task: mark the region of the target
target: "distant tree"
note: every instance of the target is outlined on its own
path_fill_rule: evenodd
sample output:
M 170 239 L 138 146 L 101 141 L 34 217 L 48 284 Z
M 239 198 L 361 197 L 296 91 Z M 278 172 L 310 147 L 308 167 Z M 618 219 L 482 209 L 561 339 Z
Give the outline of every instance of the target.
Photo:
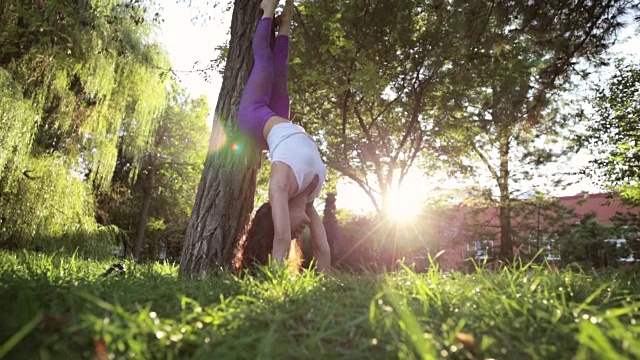
M 385 216 L 391 190 L 401 184 L 409 170 L 419 163 L 423 152 L 436 153 L 434 149 L 446 146 L 434 140 L 443 129 L 437 124 L 445 115 L 445 89 L 451 80 L 452 71 L 449 59 L 457 49 L 456 40 L 460 38 L 459 25 L 456 18 L 420 1 L 393 1 L 379 2 L 357 1 L 303 1 L 299 7 L 300 20 L 292 36 L 292 64 L 291 69 L 292 117 L 317 137 L 328 166 L 357 184 L 368 196 L 379 215 Z
M 516 173 L 518 164 L 528 164 L 537 167 L 554 158 L 554 150 L 543 141 L 552 143 L 566 125 L 566 118 L 557 114 L 557 101 L 563 90 L 570 86 L 572 75 L 582 74 L 577 63 L 598 64 L 603 54 L 615 41 L 615 34 L 623 26 L 622 17 L 637 4 L 632 1 L 606 1 L 504 2 L 478 0 L 452 3 L 445 6 L 456 7 L 463 20 L 466 43 L 461 45 L 463 52 L 459 57 L 452 59 L 452 66 L 464 80 L 459 82 L 460 101 L 465 104 L 461 112 L 451 118 L 459 128 L 448 133 L 458 144 L 466 148 L 471 159 L 478 161 L 490 176 L 498 190 L 498 199 L 500 231 L 500 256 L 508 260 L 512 259 L 514 245 L 512 220 L 512 182 L 519 177 L 524 178 L 531 177 L 526 173 Z
M 592 115 L 581 114 L 586 130 L 576 138 L 578 147 L 587 149 L 593 153 L 594 158 L 583 172 L 604 186 L 609 187 L 620 193 L 625 200 L 636 205 L 640 205 L 640 125 L 640 65 L 619 60 L 616 64 L 616 71 L 607 83 L 596 85 L 589 100 L 589 104 L 594 105 L 594 111 Z
M 338 222 L 336 215 L 337 210 L 336 203 L 336 193 L 329 193 L 326 197 L 324 210 L 323 217 L 323 225 L 324 225 L 331 252 L 332 264 L 336 259 L 337 255 L 335 251 L 336 247 L 340 241 L 340 238 Z
M 559 237 L 559 246 L 561 262 L 564 265 L 577 264 L 584 267 L 594 268 L 613 267 L 617 267 L 619 255 L 615 243 L 605 241 L 614 238 L 617 229 L 605 226 L 587 215 L 577 224 L 572 226 L 564 235 Z
M 133 249 L 134 258 L 139 258 L 144 245 L 145 233 L 150 218 L 163 229 L 165 246 L 175 243 L 178 239 L 170 239 L 168 235 L 178 235 L 183 238 L 197 187 L 198 176 L 202 173 L 203 164 L 206 155 L 207 131 L 206 119 L 209 109 L 206 98 L 191 99 L 175 86 L 166 110 L 160 118 L 153 145 L 148 151 L 135 187 L 140 199 Z
M 202 171 L 206 150 L 208 128 L 206 124 L 206 118 L 209 110 L 206 98 L 191 99 L 178 85 L 174 83 L 167 107 L 158 120 L 158 125 L 155 132 L 153 145 L 147 151 L 141 170 L 133 184 L 129 173 L 132 167 L 130 160 L 121 151 L 111 191 L 100 196 L 98 213 L 104 223 L 115 224 L 128 231 L 133 240 L 132 244 L 125 244 L 127 252 L 132 252 L 134 258 L 139 259 L 145 247 L 145 238 L 150 238 L 146 232 L 150 219 L 156 230 L 152 235 L 162 235 L 162 239 L 156 239 L 159 244 L 151 243 L 146 244 L 157 248 L 163 246 L 173 249 L 180 248 L 193 203 L 199 177 Z
M 531 260 L 536 255 L 535 261 L 555 259 L 559 256 L 558 243 L 558 237 L 563 235 L 567 231 L 567 227 L 578 219 L 574 211 L 562 205 L 557 198 L 549 197 L 542 193 L 538 192 L 528 198 L 514 202 L 512 215 L 514 242 L 520 250 L 517 255 L 525 261 Z
M 197 187 L 197 180 L 202 171 L 204 161 L 206 154 L 207 132 L 206 118 L 209 110 L 206 98 L 190 99 L 174 88 L 174 93 L 169 105 L 160 119 L 155 134 L 154 144 L 148 152 L 138 184 L 142 192 L 142 204 L 139 215 L 133 252 L 134 257 L 138 258 L 142 249 L 147 222 L 149 217 L 161 222 L 165 228 L 177 227 L 182 236 L 185 230 L 186 220 L 191 212 L 193 201 Z M 154 200 L 154 208 L 150 207 Z

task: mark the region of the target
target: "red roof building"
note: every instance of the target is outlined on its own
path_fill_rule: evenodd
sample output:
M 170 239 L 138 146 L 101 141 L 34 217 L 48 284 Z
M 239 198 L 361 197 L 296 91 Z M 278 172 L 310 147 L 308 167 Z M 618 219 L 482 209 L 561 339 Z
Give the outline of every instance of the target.
M 436 215 L 441 221 L 434 221 L 438 224 L 432 233 L 431 253 L 444 251 L 437 261 L 442 270 L 461 270 L 472 257 L 478 262 L 491 258 L 493 254 L 498 252 L 500 247 L 500 235 L 499 210 L 494 207 L 480 209 L 463 205 Z M 531 248 L 521 239 L 530 239 L 537 237 L 545 241 L 557 226 L 565 226 L 573 224 L 588 216 L 593 216 L 593 219 L 606 226 L 614 225 L 613 219 L 616 214 L 640 214 L 640 207 L 624 206 L 618 198 L 607 193 L 579 195 L 555 198 L 554 217 L 553 223 L 547 218 L 551 211 L 548 207 L 537 206 L 535 200 L 523 200 L 514 204 L 512 212 L 512 226 L 514 230 L 514 254 L 530 254 Z M 550 246 L 546 256 L 548 260 L 559 260 L 558 254 L 552 254 Z M 519 204 L 523 210 L 516 210 Z

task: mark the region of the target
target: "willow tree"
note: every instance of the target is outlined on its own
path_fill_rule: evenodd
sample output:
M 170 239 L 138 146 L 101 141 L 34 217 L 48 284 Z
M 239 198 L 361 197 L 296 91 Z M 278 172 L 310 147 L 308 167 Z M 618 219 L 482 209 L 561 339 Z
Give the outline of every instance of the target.
M 464 19 L 466 39 L 463 53 L 453 60 L 453 65 L 465 79 L 463 101 L 467 106 L 451 120 L 459 127 L 450 134 L 458 143 L 469 151 L 471 157 L 478 161 L 479 167 L 489 174 L 498 192 L 496 204 L 499 209 L 501 256 L 507 260 L 513 257 L 512 204 L 512 182 L 519 175 L 515 165 L 528 164 L 538 166 L 554 158 L 554 150 L 547 144 L 541 147 L 537 139 L 552 141 L 560 135 L 567 124 L 565 117 L 558 115 L 558 101 L 564 90 L 570 87 L 573 75 L 583 75 L 581 64 L 598 65 L 604 52 L 614 43 L 616 31 L 623 27 L 622 18 L 634 5 L 634 1 L 575 1 L 571 0 L 550 2 L 501 2 L 479 0 L 451 3 Z
M 37 114 L 36 119 L 28 118 L 23 121 L 33 124 L 33 131 L 22 135 L 22 142 L 33 143 L 35 154 L 60 152 L 73 163 L 79 156 L 90 171 L 90 178 L 98 188 L 106 188 L 115 167 L 121 130 L 126 132 L 124 149 L 141 163 L 144 150 L 150 145 L 155 118 L 165 106 L 166 88 L 159 68 L 167 67 L 166 54 L 155 44 L 147 41 L 151 27 L 144 19 L 146 8 L 124 1 L 86 0 L 72 3 L 58 1 L 29 3 L 9 1 L 3 13 L 3 23 L 9 35 L 7 41 L 0 51 L 0 65 L 12 74 L 23 97 L 31 101 Z M 48 16 L 56 12 L 56 17 Z
M 262 13 L 259 0 L 244 1 L 236 0 L 233 7 L 229 46 L 221 90 L 216 108 L 214 121 L 209 143 L 209 150 L 186 235 L 180 265 L 180 275 L 185 276 L 198 274 L 214 267 L 230 267 L 237 244 L 244 234 L 253 206 L 259 160 L 259 152 L 246 137 L 242 136 L 237 127 L 237 110 L 243 89 L 252 67 L 253 59 L 251 44 L 255 27 Z
M 157 116 L 165 106 L 166 90 L 165 80 L 159 68 L 167 67 L 167 56 L 158 45 L 148 40 L 153 25 L 147 21 L 147 8 L 136 2 L 103 0 L 29 2 L 11 0 L 3 2 L 0 18 L 3 28 L 0 50 L 0 90 L 2 94 L 0 123 L 4 134 L 0 138 L 0 208 L 3 218 L 21 216 L 22 209 L 32 205 L 24 203 L 27 198 L 53 202 L 36 206 L 43 209 L 53 207 L 51 212 L 33 212 L 44 225 L 43 230 L 52 222 L 46 219 L 57 211 L 63 196 L 21 196 L 21 191 L 63 188 L 70 185 L 53 186 L 63 177 L 79 180 L 68 182 L 83 188 L 78 191 L 90 195 L 82 197 L 81 206 L 92 207 L 91 190 L 102 191 L 108 187 L 116 163 L 118 148 L 122 148 L 135 159 L 135 171 L 143 160 L 144 150 L 149 147 Z M 78 228 L 76 220 L 65 218 L 69 228 Z M 84 187 L 88 182 L 93 187 L 88 190 Z M 86 175 L 81 182 L 78 174 Z

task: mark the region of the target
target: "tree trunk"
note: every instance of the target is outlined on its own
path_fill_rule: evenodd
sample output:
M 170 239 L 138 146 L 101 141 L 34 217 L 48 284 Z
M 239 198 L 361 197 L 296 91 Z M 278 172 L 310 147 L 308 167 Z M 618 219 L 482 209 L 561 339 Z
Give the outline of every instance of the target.
M 326 197 L 323 221 L 330 249 L 332 265 L 337 261 L 336 245 L 340 243 L 339 234 L 339 229 L 338 222 L 336 216 L 336 193 L 328 193 Z
M 507 261 L 512 260 L 513 256 L 512 228 L 511 223 L 511 210 L 510 203 L 509 180 L 510 173 L 509 168 L 509 160 L 510 132 L 509 125 L 503 120 L 500 131 L 501 133 L 499 147 L 500 160 L 499 179 L 500 202 L 499 205 L 500 211 L 499 218 L 501 234 L 500 239 L 500 258 Z
M 139 260 L 140 255 L 144 241 L 145 230 L 148 222 L 148 218 L 153 191 L 155 184 L 155 172 L 156 170 L 152 162 L 150 167 L 148 169 L 148 173 L 140 179 L 143 187 L 142 191 L 143 195 L 141 211 L 137 226 L 135 244 L 134 242 L 133 256 L 135 260 Z
M 259 162 L 259 153 L 250 141 L 240 133 L 237 127 L 237 111 L 241 96 L 253 64 L 251 44 L 256 25 L 262 13 L 259 7 L 260 0 L 245 1 L 235 0 L 232 18 L 229 52 L 211 134 L 209 150 L 185 239 L 180 265 L 180 276 L 196 275 L 215 267 L 230 268 L 234 253 L 239 241 L 245 233 L 253 206 Z
M 378 208 L 378 214 L 377 214 L 380 220 L 383 220 L 387 218 L 389 214 L 389 186 L 386 185 L 388 184 L 380 184 L 381 194 L 380 192 L 382 206 L 379 210 Z

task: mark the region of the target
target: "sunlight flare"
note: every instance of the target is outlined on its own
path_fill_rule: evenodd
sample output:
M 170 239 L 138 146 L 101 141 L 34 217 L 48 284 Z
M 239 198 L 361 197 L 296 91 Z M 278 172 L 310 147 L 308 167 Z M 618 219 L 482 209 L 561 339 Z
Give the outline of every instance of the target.
M 422 203 L 420 199 L 422 198 L 421 188 L 419 183 L 415 181 L 406 181 L 398 188 L 394 189 L 390 192 L 386 210 L 387 213 L 392 220 L 403 222 L 410 222 L 416 219 L 422 208 Z
M 219 121 L 215 121 L 212 126 L 212 130 L 211 135 L 209 141 L 209 153 L 213 153 L 218 151 L 222 149 L 225 145 L 227 141 L 227 135 L 223 125 Z
M 415 198 L 411 199 L 400 197 L 391 198 L 387 207 L 387 212 L 390 218 L 397 221 L 408 222 L 414 220 L 420 212 L 420 205 Z

